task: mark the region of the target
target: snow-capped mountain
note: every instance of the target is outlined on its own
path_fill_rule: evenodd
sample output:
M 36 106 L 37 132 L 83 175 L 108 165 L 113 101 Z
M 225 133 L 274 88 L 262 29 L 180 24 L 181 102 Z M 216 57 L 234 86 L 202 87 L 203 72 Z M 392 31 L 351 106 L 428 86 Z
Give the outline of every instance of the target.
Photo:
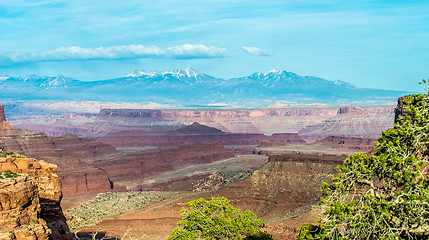
M 6 76 L 0 77 L 0 82 L 3 82 L 3 87 L 9 87 L 13 88 L 18 86 L 26 88 L 39 88 L 43 89 L 52 88 L 66 88 L 74 85 L 80 82 L 78 80 L 60 75 L 56 77 L 51 77 L 34 75 L 30 75 L 23 78 Z
M 44 77 L 33 75 L 22 78 L 6 76 L 0 77 L 0 100 L 32 99 L 37 100 L 49 99 L 54 100 L 84 100 L 142 102 L 173 103 L 177 105 L 199 105 L 219 103 L 219 102 L 252 107 L 267 105 L 283 101 L 301 103 L 344 103 L 356 101 L 376 101 L 380 99 L 384 101 L 395 101 L 397 97 L 405 94 L 404 92 L 357 88 L 347 82 L 339 81 L 331 81 L 313 76 L 301 76 L 285 70 L 272 70 L 265 73 L 255 73 L 244 77 L 225 79 L 213 77 L 190 68 L 171 71 L 145 71 L 141 69 L 128 73 L 124 77 L 99 81 L 81 81 L 60 75 L 56 77 Z
M 173 83 L 178 84 L 176 83 L 192 85 L 199 83 L 205 83 L 212 82 L 215 78 L 195 70 L 191 68 L 185 68 L 187 69 L 182 69 L 171 71 L 162 71 L 164 72 L 155 71 L 147 72 L 141 69 L 139 69 L 125 75 L 125 78 L 131 78 L 146 79 L 152 82 L 162 83 L 162 82 L 170 84 Z

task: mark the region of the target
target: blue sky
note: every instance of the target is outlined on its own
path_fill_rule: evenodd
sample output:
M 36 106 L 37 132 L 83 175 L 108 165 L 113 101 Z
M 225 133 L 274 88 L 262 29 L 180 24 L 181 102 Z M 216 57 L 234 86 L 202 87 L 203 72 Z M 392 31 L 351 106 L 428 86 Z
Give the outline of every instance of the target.
M 54 76 L 61 74 L 81 80 L 97 80 L 119 77 L 139 68 L 149 71 L 158 70 L 171 70 L 190 67 L 213 76 L 229 78 L 248 75 L 254 72 L 266 72 L 272 69 L 292 71 L 300 75 L 313 75 L 332 80 L 343 80 L 361 87 L 416 91 L 422 90 L 418 83 L 421 79 L 429 77 L 429 1 L 375 1 L 365 0 L 357 1 L 323 0 L 319 1 L 305 0 L 300 1 L 278 0 L 261 1 L 239 0 L 123 0 L 119 1 L 83 0 L 66 1 L 62 0 L 0 0 L 0 75 L 23 76 L 33 74 Z

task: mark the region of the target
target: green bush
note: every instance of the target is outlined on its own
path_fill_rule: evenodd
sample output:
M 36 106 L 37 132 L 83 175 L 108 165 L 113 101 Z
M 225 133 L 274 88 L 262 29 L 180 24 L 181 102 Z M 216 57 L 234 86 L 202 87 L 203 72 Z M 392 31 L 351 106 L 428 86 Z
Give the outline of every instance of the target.
M 243 212 L 230 204 L 228 199 L 224 197 L 213 197 L 210 202 L 201 198 L 201 199 L 190 201 L 187 204 L 191 211 L 184 208 L 180 211 L 182 220 L 178 222 L 178 227 L 171 234 L 168 239 L 170 240 L 197 239 L 241 239 L 245 236 L 248 236 L 257 233 L 258 229 L 264 226 L 264 221 L 260 218 L 256 218 L 255 214 L 249 210 Z
M 429 178 L 427 173 L 429 168 L 429 94 L 415 94 L 404 99 L 404 106 L 408 116 L 401 116 L 399 121 L 394 124 L 394 128 L 384 131 L 376 143 L 374 151 L 370 154 L 357 153 L 347 158 L 342 166 L 337 166 L 338 176 L 331 176 L 333 184 L 322 183 L 322 190 L 326 193 L 321 203 L 324 212 L 319 226 L 302 225 L 299 235 L 300 239 L 354 239 L 429 239 Z

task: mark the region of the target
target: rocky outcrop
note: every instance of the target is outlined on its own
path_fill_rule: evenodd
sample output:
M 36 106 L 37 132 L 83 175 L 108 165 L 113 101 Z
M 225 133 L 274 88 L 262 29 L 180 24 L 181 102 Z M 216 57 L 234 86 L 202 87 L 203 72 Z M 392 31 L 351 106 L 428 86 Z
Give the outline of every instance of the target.
M 411 114 L 405 110 L 405 106 L 406 107 L 403 102 L 405 98 L 406 100 L 409 96 L 398 97 L 397 107 L 396 105 L 395 110 L 395 114 L 394 121 L 396 124 L 399 120 L 399 116 L 406 116 Z
M 340 107 L 337 113 L 338 114 L 356 114 L 360 115 L 361 114 L 365 114 L 365 110 L 361 108 L 357 107 L 353 107 L 347 106 L 349 107 Z
M 266 219 L 278 219 L 280 217 L 290 216 L 294 214 L 301 208 L 319 201 L 322 194 L 320 187 L 323 182 L 330 182 L 329 174 L 336 174 L 335 168 L 345 160 L 346 156 L 321 156 L 290 154 L 282 155 L 270 156 L 268 162 L 263 166 L 254 172 L 252 176 L 229 185 L 211 194 L 215 196 L 224 196 L 231 200 L 238 206 L 243 209 L 252 209 L 257 215 Z
M 2 153 L 0 150 L 0 169 L 1 173 L 0 182 L 0 233 L 1 239 L 15 239 L 19 240 L 36 239 L 74 239 L 67 225 L 60 205 L 61 193 L 61 189 L 57 173 L 57 166 L 45 162 L 26 158 L 20 155 L 15 155 L 8 153 Z

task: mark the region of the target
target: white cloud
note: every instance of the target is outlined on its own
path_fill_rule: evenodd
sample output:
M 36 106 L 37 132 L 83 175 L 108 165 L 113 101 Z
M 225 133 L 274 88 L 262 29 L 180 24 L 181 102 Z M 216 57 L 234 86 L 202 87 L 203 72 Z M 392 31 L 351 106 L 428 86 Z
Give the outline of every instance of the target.
M 267 50 L 256 48 L 258 47 L 249 47 L 243 46 L 245 47 L 242 47 L 245 51 L 251 55 L 256 56 L 270 56 L 271 54 L 271 52 Z
M 170 55 L 175 58 L 219 58 L 224 57 L 229 54 L 228 53 L 227 49 L 223 48 L 220 48 L 212 46 L 207 47 L 207 46 L 199 44 L 199 45 L 188 44 L 184 44 L 182 45 L 175 46 L 173 47 L 169 47 L 168 50 Z
M 200 44 L 196 45 L 192 44 L 185 44 L 166 48 L 162 48 L 155 46 L 133 45 L 126 45 L 107 47 L 90 48 L 72 47 L 62 47 L 52 50 L 24 53 L 26 52 L 17 52 L 3 58 L 10 59 L 13 63 L 32 62 L 66 61 L 71 60 L 93 60 L 97 59 L 102 60 L 128 59 L 147 58 L 177 58 L 190 59 L 213 58 L 221 58 L 228 55 L 228 49 L 211 46 L 207 46 Z

